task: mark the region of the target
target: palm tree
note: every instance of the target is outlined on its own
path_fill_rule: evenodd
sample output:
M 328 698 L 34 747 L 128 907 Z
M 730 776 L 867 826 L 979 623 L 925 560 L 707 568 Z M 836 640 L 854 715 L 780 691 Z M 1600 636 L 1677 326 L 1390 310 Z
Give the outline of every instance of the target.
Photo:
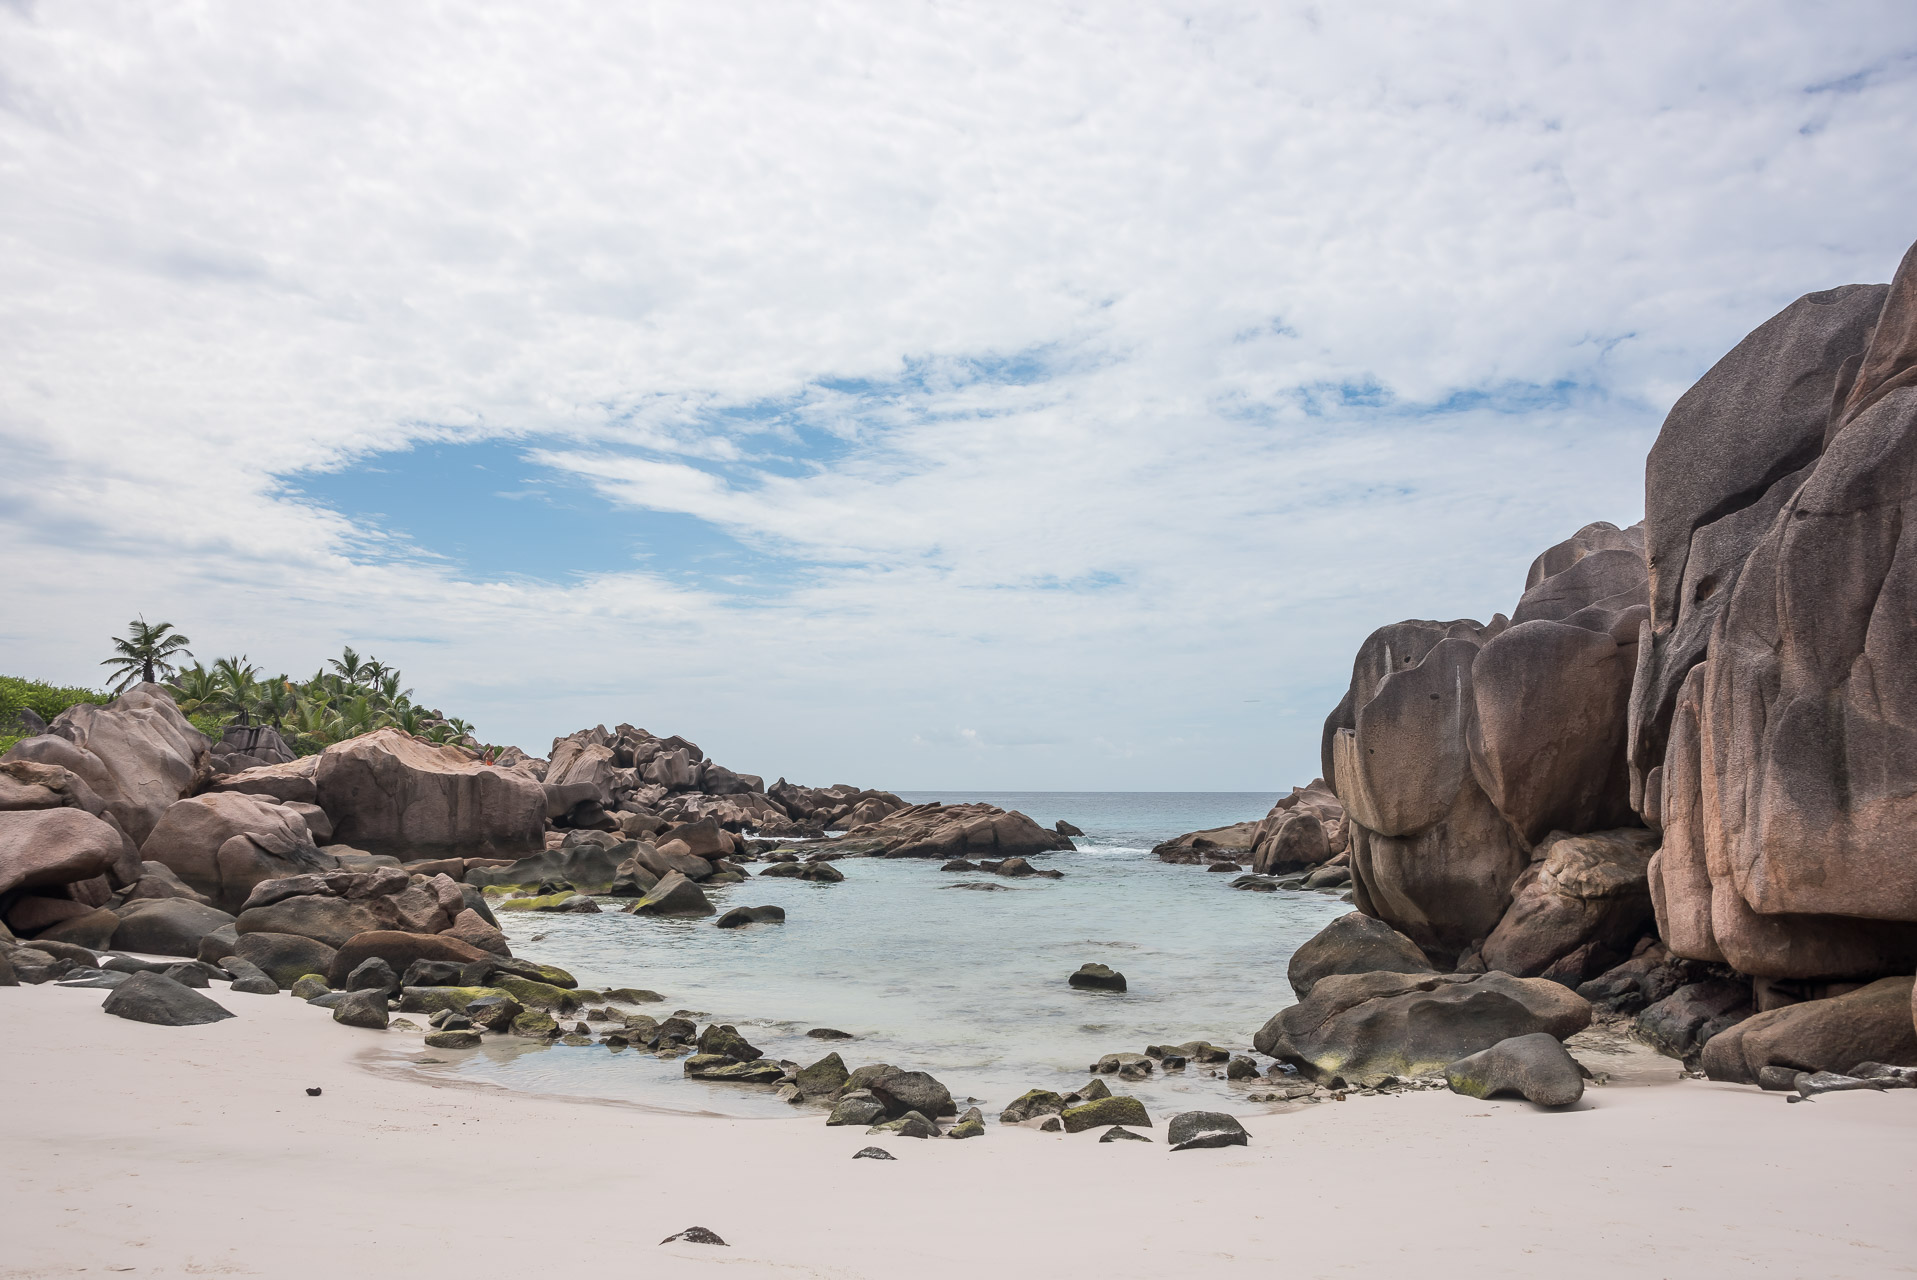
M 219 683 L 216 677 L 202 665 L 196 662 L 193 666 L 179 670 L 169 683 L 183 714 L 191 715 L 205 708 L 215 700 L 219 693 Z
M 400 689 L 401 675 L 397 670 L 388 669 L 373 685 L 381 704 L 389 708 L 396 708 L 409 705 L 414 691 L 410 688 Z
M 294 711 L 297 701 L 293 686 L 283 673 L 261 683 L 256 689 L 252 703 L 252 710 L 260 719 L 278 730 Z
M 211 703 L 212 707 L 220 712 L 234 715 L 241 726 L 248 726 L 257 694 L 257 670 L 242 656 L 217 659 L 211 671 L 220 688 Z
M 164 622 L 156 625 L 146 624 L 142 616 L 129 623 L 128 637 L 111 640 L 118 656 L 103 661 L 101 665 L 116 669 L 121 678 L 111 691 L 118 693 L 138 682 L 151 683 L 162 677 L 170 677 L 176 670 L 175 661 L 191 657 L 188 638 L 173 632 L 172 624 Z
M 349 646 L 343 646 L 341 659 L 329 659 L 328 663 L 339 678 L 349 683 L 358 683 L 365 671 L 365 664 L 356 651 Z

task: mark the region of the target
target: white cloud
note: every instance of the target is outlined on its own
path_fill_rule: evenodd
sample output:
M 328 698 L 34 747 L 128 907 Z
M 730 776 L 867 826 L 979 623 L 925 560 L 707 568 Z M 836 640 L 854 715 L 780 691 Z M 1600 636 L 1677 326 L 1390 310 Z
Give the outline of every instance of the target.
M 1912 235 L 1917 178 L 1904 161 L 1917 117 L 1917 17 L 1905 6 L 1752 4 L 1687 14 L 1651 6 L 897 5 L 247 9 L 79 3 L 0 11 L 0 558 L 0 668 L 85 680 L 103 636 L 136 611 L 172 618 L 211 649 L 304 666 L 346 639 L 400 662 L 421 692 L 526 745 L 600 718 L 686 732 L 741 769 L 889 785 L 1283 787 L 1315 773 L 1317 728 L 1364 633 L 1390 619 L 1509 609 L 1531 555 L 1588 519 L 1638 517 L 1642 456 L 1665 405 L 1740 335 L 1801 291 L 1886 276 Z M 534 439 L 529 464 L 588 479 L 609 501 L 706 520 L 770 559 L 772 570 L 686 582 L 666 570 L 487 582 L 284 493 L 274 477 L 415 441 Z M 1046 376 L 992 378 L 993 360 L 1023 360 Z M 795 422 L 840 442 L 823 456 L 792 434 Z

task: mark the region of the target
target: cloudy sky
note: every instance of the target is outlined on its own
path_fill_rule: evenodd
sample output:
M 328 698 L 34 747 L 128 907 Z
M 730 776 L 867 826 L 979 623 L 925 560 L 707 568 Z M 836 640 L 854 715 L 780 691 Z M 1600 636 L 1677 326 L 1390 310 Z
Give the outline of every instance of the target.
M 1746 331 L 1806 290 L 1886 278 L 1917 231 L 1917 10 L 1907 2 L 1818 5 L 881 3 L 261 5 L 3 1 L 0 20 L 0 671 L 92 684 L 109 635 L 137 613 L 178 624 L 198 652 L 306 674 L 346 642 L 401 666 L 423 699 L 529 749 L 594 721 L 686 734 L 732 767 L 800 780 L 911 788 L 1280 790 L 1317 773 L 1317 734 L 1365 633 L 1396 618 L 1482 616 L 1512 608 L 1532 556 L 1588 521 L 1641 518 L 1643 456 L 1673 398 Z

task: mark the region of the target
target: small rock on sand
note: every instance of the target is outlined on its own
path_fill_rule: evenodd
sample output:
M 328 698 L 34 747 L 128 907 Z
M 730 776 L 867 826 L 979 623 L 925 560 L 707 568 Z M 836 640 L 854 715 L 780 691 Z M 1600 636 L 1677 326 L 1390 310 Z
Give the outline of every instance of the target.
M 663 1244 L 678 1242 L 711 1245 L 725 1246 L 726 1242 L 711 1230 L 700 1226 L 692 1226 L 659 1242 Z
M 1168 1124 L 1167 1136 L 1173 1151 L 1248 1145 L 1248 1134 L 1236 1118 L 1223 1113 L 1195 1111 L 1175 1115 Z
M 853 1159 L 862 1158 L 891 1161 L 897 1158 L 884 1149 L 874 1146 L 867 1146 L 854 1153 Z

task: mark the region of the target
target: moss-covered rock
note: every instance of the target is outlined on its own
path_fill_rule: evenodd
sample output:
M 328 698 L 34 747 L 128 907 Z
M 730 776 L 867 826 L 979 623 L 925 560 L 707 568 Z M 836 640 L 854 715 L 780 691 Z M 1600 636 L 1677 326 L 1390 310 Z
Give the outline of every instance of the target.
M 296 999 L 309 1000 L 316 996 L 327 994 L 332 989 L 321 975 L 314 974 L 305 974 L 292 983 L 291 994 Z
M 495 1032 L 503 1032 L 509 1029 L 514 1019 L 525 1010 L 512 996 L 501 994 L 478 997 L 465 1006 L 464 1012 L 478 1027 Z
M 977 1107 L 972 1107 L 964 1113 L 947 1133 L 949 1138 L 960 1139 L 984 1136 L 985 1130 L 982 1113 Z
M 883 1119 L 885 1114 L 884 1105 L 868 1092 L 857 1091 L 839 1097 L 826 1121 L 827 1126 L 852 1125 L 870 1125 Z
M 578 1006 L 577 998 L 568 990 L 546 982 L 534 981 L 512 974 L 500 972 L 493 976 L 495 986 L 529 1008 L 544 1009 L 562 1013 L 570 1012 Z
M 569 891 L 539 896 L 508 899 L 495 903 L 495 909 L 499 911 L 555 911 L 560 909 L 560 904 L 573 896 Z
M 465 1049 L 476 1048 L 480 1046 L 482 1038 L 477 1030 L 464 1030 L 443 1030 L 430 1033 L 424 1037 L 424 1043 L 427 1047 L 442 1049 Z
M 407 987 L 402 989 L 399 1008 L 401 1012 L 433 1014 L 443 1011 L 465 1012 L 472 1003 L 485 997 L 509 996 L 508 992 L 495 987 L 440 986 L 436 987 Z
M 1129 1096 L 1116 1095 L 1066 1108 L 1061 1117 L 1066 1133 L 1076 1133 L 1099 1127 L 1117 1125 L 1137 1127 L 1151 1127 L 1152 1123 L 1141 1102 Z
M 530 1009 L 522 1012 L 513 1018 L 510 1024 L 511 1034 L 536 1039 L 551 1039 L 559 1034 L 559 1026 L 552 1017 L 540 1010 Z
M 661 1003 L 665 1001 L 665 997 L 651 990 L 627 988 L 609 989 L 603 993 L 603 999 L 617 1003 Z
M 1065 1102 L 1059 1093 L 1038 1089 L 1033 1089 L 1022 1095 L 1007 1106 L 1000 1116 L 1001 1123 L 1012 1124 L 1023 1123 L 1047 1115 L 1056 1115 L 1064 1110 Z
M 764 1061 L 740 1062 L 721 1054 L 700 1053 L 687 1058 L 684 1065 L 684 1072 L 690 1078 L 708 1081 L 759 1084 L 778 1084 L 784 1081 L 784 1071 L 775 1063 Z
M 835 1052 L 798 1071 L 795 1082 L 801 1096 L 806 1099 L 823 1098 L 832 1095 L 845 1086 L 849 1078 L 849 1073 L 839 1054 Z
M 917 1111 L 909 1111 L 898 1118 L 875 1125 L 868 1129 L 868 1134 L 887 1134 L 904 1137 L 921 1138 L 932 1138 L 941 1136 L 935 1123 Z
M 697 1045 L 700 1055 L 723 1055 L 735 1061 L 751 1061 L 763 1057 L 763 1052 L 752 1045 L 731 1025 L 710 1024 L 699 1035 Z

